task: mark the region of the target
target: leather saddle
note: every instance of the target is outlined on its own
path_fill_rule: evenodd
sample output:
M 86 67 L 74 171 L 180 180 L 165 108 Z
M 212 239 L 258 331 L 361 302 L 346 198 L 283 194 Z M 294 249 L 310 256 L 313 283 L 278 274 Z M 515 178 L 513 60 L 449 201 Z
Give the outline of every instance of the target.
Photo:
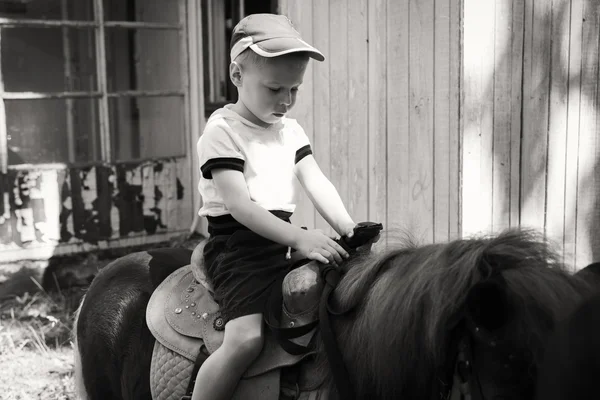
M 219 307 L 213 299 L 210 288 L 200 268 L 189 265 L 176 270 L 160 283 L 151 296 L 146 311 L 146 320 L 149 329 L 157 341 L 165 347 L 194 363 L 204 345 L 210 354 L 221 346 L 224 336 L 223 323 L 219 313 Z M 253 398 L 249 393 L 260 393 L 260 399 L 274 400 L 279 398 L 281 369 L 298 364 L 307 357 L 314 355 L 314 351 L 296 355 L 286 352 L 277 341 L 269 329 L 265 329 L 265 342 L 262 352 L 244 374 L 236 390 L 236 398 Z M 305 335 L 294 340 L 297 344 L 305 346 L 309 343 L 315 332 L 316 328 Z

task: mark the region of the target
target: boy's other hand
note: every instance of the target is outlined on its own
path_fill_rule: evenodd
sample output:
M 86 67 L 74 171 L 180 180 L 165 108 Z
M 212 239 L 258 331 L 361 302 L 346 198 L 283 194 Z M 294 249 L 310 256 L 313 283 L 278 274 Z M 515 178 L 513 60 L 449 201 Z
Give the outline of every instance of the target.
M 350 222 L 348 223 L 339 230 L 344 233 L 341 235 L 350 238 L 354 235 L 354 229 L 356 226 L 357 225 L 353 222 Z
M 337 243 L 320 230 L 316 229 L 314 230 L 303 230 L 300 234 L 295 247 L 297 251 L 301 253 L 304 257 L 327 264 L 330 262 L 340 264 L 344 258 L 348 258 L 349 254 Z

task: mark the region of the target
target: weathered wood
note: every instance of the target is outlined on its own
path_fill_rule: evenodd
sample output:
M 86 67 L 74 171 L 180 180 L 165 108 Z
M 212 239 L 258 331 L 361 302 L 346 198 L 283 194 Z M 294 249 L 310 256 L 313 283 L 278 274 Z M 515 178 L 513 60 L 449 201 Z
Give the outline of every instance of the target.
M 476 0 L 464 0 L 464 47 L 463 51 L 464 93 L 462 164 L 462 226 L 464 235 L 471 235 L 478 232 L 491 230 L 492 216 L 492 185 L 491 181 L 492 163 L 492 140 L 491 136 L 493 128 L 492 103 L 493 97 L 489 88 L 494 66 L 494 31 L 494 9 L 483 2 Z
M 599 45 L 600 37 L 600 11 L 596 2 L 586 0 L 583 11 L 583 26 L 582 51 L 580 121 L 579 140 L 576 233 L 576 256 L 575 263 L 577 268 L 583 268 L 589 263 L 598 259 L 600 246 L 598 235 L 600 200 L 600 144 L 598 143 L 600 135 L 600 91 L 598 80 L 598 76 L 600 69 Z
M 562 245 L 564 241 L 565 221 L 565 195 L 555 195 L 563 192 L 565 187 L 566 156 L 565 151 L 567 136 L 567 110 L 568 102 L 569 66 L 568 59 L 562 55 L 569 53 L 569 41 L 570 7 L 565 3 L 559 0 L 552 0 L 551 26 L 552 30 L 551 53 L 551 70 L 548 134 L 548 156 L 546 212 L 546 233 L 549 238 Z
M 410 198 L 409 175 L 409 75 L 409 3 L 405 1 L 388 1 L 386 22 L 387 26 L 387 93 L 387 169 L 389 173 L 387 180 L 387 229 L 404 229 L 410 232 L 416 216 L 411 215 L 409 207 Z
M 313 45 L 325 55 L 326 61 L 319 63 L 315 63 L 313 70 L 313 105 L 312 110 L 314 117 L 314 156 L 325 176 L 331 179 L 330 132 L 330 67 L 337 61 L 331 58 L 329 25 L 330 21 L 329 2 L 321 0 L 313 0 L 312 4 L 313 10 Z M 315 211 L 315 227 L 326 232 L 331 232 L 330 225 Z
M 303 82 L 298 91 L 296 104 L 290 113 L 290 117 L 295 118 L 303 128 L 312 145 L 314 141 L 313 112 L 312 114 L 313 100 L 313 70 L 317 61 L 311 59 L 308 64 Z M 313 21 L 312 2 L 289 1 L 286 5 L 284 12 L 290 19 L 305 41 L 312 44 L 312 29 Z M 294 180 L 296 209 L 292 217 L 292 222 L 300 226 L 305 226 L 309 228 L 314 228 L 314 218 L 315 208 L 303 189 L 297 179 Z
M 450 73 L 452 56 L 451 37 L 449 33 L 453 22 L 450 18 L 451 0 L 437 0 L 434 5 L 434 46 L 435 50 L 433 62 L 434 66 L 433 75 L 434 86 L 433 107 L 433 140 L 435 144 L 433 151 L 433 242 L 443 242 L 449 240 L 450 222 L 450 215 L 455 212 L 451 207 L 450 199 L 456 190 L 450 177 L 452 171 L 457 169 L 458 165 L 451 165 L 451 154 L 454 150 L 451 142 L 450 123 L 451 118 L 450 111 L 451 102 L 450 97 Z
M 368 126 L 367 132 L 368 142 L 368 205 L 368 220 L 381 222 L 387 227 L 387 178 L 390 173 L 387 169 L 386 145 L 387 111 L 387 100 L 385 95 L 387 83 L 387 47 L 386 24 L 381 22 L 387 19 L 387 0 L 369 0 L 368 5 Z
M 523 52 L 524 10 L 524 4 L 522 0 L 513 0 L 512 15 L 512 36 L 511 57 L 512 61 L 511 90 L 511 110 L 510 147 L 510 173 L 509 226 L 514 227 L 518 226 L 520 222 L 520 172 L 521 164 L 520 160 L 521 142 L 521 132 L 522 86 L 523 64 Z
M 348 30 L 354 28 L 348 24 L 348 2 L 344 0 L 330 0 L 330 19 L 329 26 L 330 54 L 329 58 L 330 66 L 330 143 L 331 147 L 330 160 L 330 179 L 337 189 L 344 204 L 348 207 L 349 192 L 352 188 L 350 184 L 351 180 L 349 173 L 348 146 L 349 116 L 348 103 L 349 87 L 348 46 L 354 45 L 348 41 Z
M 493 118 L 492 143 L 493 149 L 492 172 L 492 227 L 494 231 L 508 228 L 510 223 L 509 217 L 510 205 L 511 177 L 511 151 L 512 91 L 512 81 L 511 77 L 514 65 L 512 58 L 511 46 L 513 37 L 520 34 L 522 37 L 522 32 L 513 33 L 512 18 L 512 0 L 502 0 L 496 2 L 495 13 L 494 48 L 495 68 L 493 76 Z
M 433 169 L 434 149 L 433 135 L 434 81 L 434 0 L 422 0 L 418 2 L 410 2 L 409 11 L 410 22 L 409 27 L 409 66 L 410 70 L 409 79 L 410 88 L 409 95 L 409 118 L 410 124 L 408 133 L 409 147 L 409 184 L 407 188 L 409 192 L 409 208 L 412 215 L 418 216 L 418 220 L 412 232 L 427 242 L 433 242 L 434 219 L 433 196 L 435 182 Z
M 576 226 L 575 222 L 577 217 L 577 185 L 580 112 L 581 87 L 582 35 L 583 1 L 573 1 L 571 7 L 571 23 L 569 45 L 569 66 L 567 120 L 567 133 L 565 155 L 565 186 L 564 190 L 565 204 L 565 220 L 563 245 L 564 249 L 564 260 L 567 265 L 575 265 L 576 247 Z
M 525 51 L 523 83 L 524 100 L 523 107 L 523 133 L 522 145 L 521 186 L 522 199 L 521 210 L 521 226 L 545 229 L 545 213 L 548 136 L 548 114 L 550 66 L 551 54 L 550 50 L 551 36 L 550 24 L 551 20 L 551 7 L 548 1 L 536 2 L 526 2 L 525 19 Z
M 462 31 L 461 16 L 462 15 L 461 2 L 455 1 L 451 1 L 450 6 L 449 24 L 450 48 L 450 67 L 449 83 L 450 91 L 449 106 L 450 118 L 449 122 L 450 128 L 449 153 L 450 169 L 448 177 L 450 182 L 451 194 L 449 200 L 449 207 L 450 211 L 449 220 L 449 239 L 453 240 L 460 238 L 462 226 L 460 206 L 461 198 L 461 167 L 460 162 L 462 129 L 460 123 L 462 108 L 460 107 L 461 103 L 462 90 L 461 85 L 462 80 L 461 59 L 461 53 L 462 49 L 461 38 Z
M 347 209 L 356 222 L 367 220 L 369 195 L 368 170 L 368 109 L 365 105 L 365 99 L 368 99 L 368 33 L 367 0 L 354 0 L 348 3 L 347 11 L 348 25 L 348 46 L 347 51 L 348 63 L 348 96 L 347 100 L 348 104 L 348 128 L 344 135 L 348 146 L 347 174 L 345 178 L 348 182 L 348 188 Z

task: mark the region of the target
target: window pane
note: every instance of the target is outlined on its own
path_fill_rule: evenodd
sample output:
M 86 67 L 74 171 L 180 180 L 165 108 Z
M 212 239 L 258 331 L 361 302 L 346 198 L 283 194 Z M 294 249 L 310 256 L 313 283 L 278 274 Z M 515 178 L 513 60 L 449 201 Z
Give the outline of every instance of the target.
M 91 91 L 96 90 L 96 73 L 94 32 L 92 28 L 72 28 L 60 27 L 38 28 L 22 27 L 24 28 L 6 28 L 1 30 L 2 38 L 1 54 L 2 60 L 2 72 L 6 91 L 13 92 L 33 91 L 38 92 Z
M 44 100 L 12 100 L 6 101 L 6 109 L 9 157 L 9 164 L 68 162 L 80 162 L 95 161 L 100 159 L 99 130 L 97 100 L 91 99 L 46 99 Z M 70 118 L 73 123 L 68 123 Z
M 136 29 L 106 28 L 107 64 L 107 74 L 108 88 L 109 92 L 132 90 L 181 90 L 181 74 L 180 61 L 181 53 L 179 32 L 168 30 Z
M 185 155 L 184 134 L 184 102 L 182 97 L 152 97 L 136 98 L 125 97 L 109 99 L 109 107 L 111 136 L 111 141 L 113 145 L 113 154 L 118 161 L 176 156 Z
M 62 8 L 63 0 L 31 0 L 29 1 L 0 2 L 0 17 L 24 19 L 81 20 L 89 21 L 94 19 L 93 12 L 93 0 L 64 0 L 66 7 Z
M 164 0 L 103 0 L 105 20 L 110 21 L 126 21 L 149 22 L 154 22 L 176 24 L 179 22 L 179 0 L 168 0 L 168 2 Z

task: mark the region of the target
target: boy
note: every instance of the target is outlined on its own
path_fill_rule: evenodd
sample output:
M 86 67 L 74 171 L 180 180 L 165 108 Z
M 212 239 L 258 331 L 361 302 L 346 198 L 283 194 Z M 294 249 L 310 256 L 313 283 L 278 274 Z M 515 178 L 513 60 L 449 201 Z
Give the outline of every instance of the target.
M 198 373 L 192 399 L 230 399 L 241 376 L 261 351 L 263 344 L 263 327 L 262 312 L 271 290 L 289 272 L 290 262 L 286 256 L 288 247 L 296 249 L 302 256 L 324 263 L 339 263 L 349 255 L 334 240 L 317 230 L 303 230 L 288 223 L 295 206 L 293 202 L 293 179 L 295 174 L 319 212 L 339 235 L 351 235 L 355 224 L 347 212 L 335 188 L 320 170 L 313 156 L 308 138 L 298 123 L 284 116 L 295 104 L 297 93 L 310 58 L 323 61 L 324 57 L 318 50 L 303 41 L 286 16 L 271 14 L 255 14 L 244 18 L 234 29 L 231 42 L 230 78 L 238 90 L 238 101 L 214 112 L 209 119 L 197 146 L 202 175 L 198 186 L 204 202 L 199 214 L 208 218 L 210 237 L 204 248 L 205 273 L 213 286 L 215 299 L 220 307 L 225 326 L 224 342 L 204 363 Z

